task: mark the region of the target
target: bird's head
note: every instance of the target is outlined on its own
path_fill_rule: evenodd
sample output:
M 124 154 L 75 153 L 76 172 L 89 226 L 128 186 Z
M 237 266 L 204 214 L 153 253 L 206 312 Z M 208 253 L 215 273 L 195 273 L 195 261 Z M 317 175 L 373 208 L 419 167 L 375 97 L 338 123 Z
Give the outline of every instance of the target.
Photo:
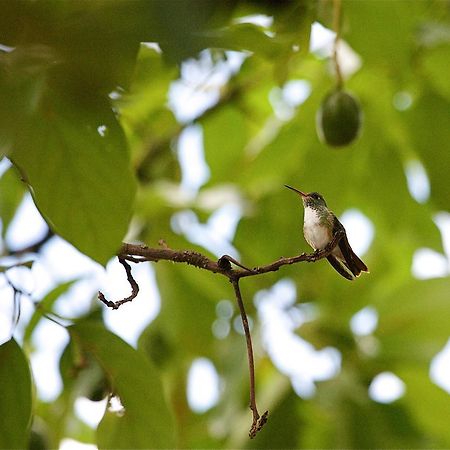
M 284 185 L 286 187 L 301 196 L 301 197 L 304 207 L 311 207 L 315 208 L 320 207 L 327 207 L 325 200 L 322 195 L 316 192 L 306 193 L 303 192 L 295 188 L 288 185 Z

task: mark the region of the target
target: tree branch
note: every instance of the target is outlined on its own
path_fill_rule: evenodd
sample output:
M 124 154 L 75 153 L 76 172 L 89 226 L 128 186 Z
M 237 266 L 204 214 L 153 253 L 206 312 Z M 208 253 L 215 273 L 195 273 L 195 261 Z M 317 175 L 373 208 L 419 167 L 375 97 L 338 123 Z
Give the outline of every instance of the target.
M 233 258 L 227 255 L 223 255 L 217 262 L 198 252 L 187 250 L 174 250 L 167 247 L 161 248 L 152 248 L 145 245 L 124 243 L 118 255 L 119 259 L 128 260 L 134 262 L 143 262 L 148 261 L 157 262 L 163 260 L 188 264 L 204 270 L 223 275 L 230 279 L 231 276 L 238 279 L 246 277 L 255 276 L 270 272 L 276 271 L 283 266 L 303 262 L 313 262 L 327 257 L 334 249 L 343 235 L 342 232 L 337 232 L 333 239 L 324 249 L 316 251 L 312 253 L 303 253 L 299 255 L 291 257 L 282 257 L 275 261 L 269 264 L 249 269 L 239 263 Z M 233 269 L 231 263 L 241 267 L 238 269 Z
M 237 303 L 239 308 L 246 339 L 250 384 L 250 408 L 253 415 L 253 419 L 249 434 L 250 438 L 254 438 L 267 421 L 268 410 L 260 417 L 256 404 L 254 360 L 251 335 L 248 324 L 248 320 L 241 294 L 239 284 L 241 278 L 259 275 L 269 272 L 277 271 L 280 267 L 300 262 L 314 262 L 328 256 L 338 244 L 345 232 L 340 231 L 335 234 L 332 240 L 324 249 L 316 251 L 310 254 L 303 253 L 299 255 L 287 258 L 283 257 L 267 265 L 249 269 L 228 255 L 223 255 L 217 262 L 198 252 L 187 250 L 172 250 L 164 242 L 160 241 L 161 248 L 151 248 L 144 245 L 124 243 L 118 255 L 119 261 L 124 267 L 132 290 L 131 296 L 115 302 L 107 300 L 101 291 L 98 295 L 99 299 L 107 306 L 113 309 L 118 309 L 121 305 L 134 299 L 140 290 L 131 273 L 131 268 L 127 261 L 138 263 L 148 261 L 157 262 L 161 260 L 166 260 L 191 265 L 201 269 L 226 276 L 233 286 Z M 232 263 L 238 267 L 233 269 Z

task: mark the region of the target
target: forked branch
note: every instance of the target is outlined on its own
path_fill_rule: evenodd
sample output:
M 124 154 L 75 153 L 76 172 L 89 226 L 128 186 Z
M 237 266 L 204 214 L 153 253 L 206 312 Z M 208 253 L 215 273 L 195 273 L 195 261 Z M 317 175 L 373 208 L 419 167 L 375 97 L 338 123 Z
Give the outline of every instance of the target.
M 338 244 L 344 233 L 339 231 L 334 236 L 332 241 L 323 249 L 309 254 L 305 253 L 291 257 L 282 257 L 269 264 L 251 269 L 247 268 L 229 255 L 223 255 L 217 262 L 198 252 L 187 250 L 172 250 L 164 243 L 161 248 L 151 248 L 144 245 L 124 243 L 118 255 L 119 261 L 124 267 L 132 290 L 131 295 L 121 300 L 114 302 L 106 299 L 103 293 L 99 292 L 98 297 L 105 305 L 113 309 L 117 309 L 123 304 L 131 301 L 138 295 L 139 287 L 131 273 L 131 268 L 127 261 L 137 263 L 149 261 L 156 262 L 162 260 L 183 263 L 227 277 L 232 284 L 239 309 L 246 338 L 250 385 L 250 406 L 253 416 L 252 425 L 249 432 L 249 437 L 254 438 L 267 421 L 268 411 L 260 416 L 256 404 L 254 359 L 251 335 L 248 324 L 248 320 L 241 294 L 239 284 L 241 278 L 259 275 L 279 270 L 280 267 L 301 262 L 314 262 L 328 256 Z

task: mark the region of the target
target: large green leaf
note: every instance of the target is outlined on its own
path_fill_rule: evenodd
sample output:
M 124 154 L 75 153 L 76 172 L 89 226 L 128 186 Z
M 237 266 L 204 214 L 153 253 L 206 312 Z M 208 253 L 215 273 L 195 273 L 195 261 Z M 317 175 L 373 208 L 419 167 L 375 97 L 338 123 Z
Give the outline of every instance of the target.
M 22 449 L 27 447 L 28 443 L 31 420 L 32 408 L 32 385 L 30 369 L 26 358 L 22 350 L 15 340 L 12 339 L 0 346 L 0 391 L 1 395 L 0 408 L 0 449 Z
M 113 391 L 120 399 L 124 408 L 124 413 L 121 417 L 107 410 L 98 430 L 98 448 L 173 448 L 175 441 L 172 416 L 165 402 L 161 382 L 158 374 L 144 354 L 134 349 L 115 335 L 108 331 L 100 324 L 87 321 L 68 328 L 74 342 L 85 352 L 95 359 L 103 369 Z
M 127 145 L 123 134 L 109 103 L 101 89 L 87 84 L 80 88 L 81 78 L 74 80 L 72 72 L 65 73 L 56 50 L 50 46 L 35 43 L 19 46 L 10 52 L 0 53 L 0 64 L 9 69 L 0 72 L 0 91 L 4 100 L 0 106 L 0 139 L 1 151 L 6 153 L 20 171 L 24 180 L 28 183 L 36 205 L 53 230 L 89 256 L 103 264 L 116 252 L 127 229 L 133 205 L 135 185 L 130 169 Z M 113 224 L 105 228 L 104 221 Z
M 164 51 L 164 56 L 167 60 L 179 62 L 185 58 L 193 56 L 211 43 L 211 38 L 204 32 L 211 28 L 224 26 L 234 6 L 234 2 L 222 3 L 218 4 L 215 0 L 154 0 L 150 2 L 145 0 L 118 0 L 113 2 L 102 0 L 92 0 L 88 2 L 75 1 L 65 2 L 54 1 L 34 2 L 13 1 L 5 3 L 0 20 L 0 43 L 14 47 L 32 42 L 53 46 L 61 57 L 65 76 L 76 84 L 78 79 L 79 87 L 100 89 L 106 94 L 118 86 L 126 87 L 133 70 L 133 65 L 140 42 L 159 42 Z
M 98 98 L 100 104 L 94 109 L 92 105 L 88 108 L 64 100 L 59 92 L 53 92 L 54 97 L 46 106 L 46 112 L 43 116 L 35 115 L 23 122 L 24 130 L 16 135 L 10 156 L 15 165 L 19 168 L 29 185 L 36 205 L 53 230 L 77 247 L 82 252 L 103 264 L 116 252 L 127 230 L 132 210 L 135 190 L 135 183 L 130 170 L 127 148 L 122 131 L 109 107 Z

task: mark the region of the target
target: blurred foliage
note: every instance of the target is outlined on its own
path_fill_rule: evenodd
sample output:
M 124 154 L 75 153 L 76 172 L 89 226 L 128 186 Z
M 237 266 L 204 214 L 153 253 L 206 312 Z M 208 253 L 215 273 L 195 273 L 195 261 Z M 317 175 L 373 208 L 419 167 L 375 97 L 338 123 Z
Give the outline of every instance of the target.
M 418 280 L 410 272 L 416 249 L 426 247 L 443 254 L 441 235 L 432 218 L 438 211 L 450 211 L 450 76 L 450 4 L 447 0 L 343 1 L 341 35 L 359 57 L 362 66 L 348 77 L 344 87 L 358 96 L 364 113 L 363 132 L 349 148 L 331 149 L 316 137 L 315 116 L 326 93 L 336 86 L 329 59 L 308 51 L 313 21 L 331 29 L 334 9 L 331 0 L 240 1 L 192 0 L 40 0 L 3 2 L 0 23 L 0 150 L 14 164 L 0 177 L 0 211 L 3 239 L 27 189 L 52 230 L 102 265 L 113 256 L 131 223 L 130 238 L 155 246 L 161 237 L 173 248 L 205 249 L 171 227 L 175 213 L 192 210 L 202 225 L 229 199 L 238 203 L 243 212 L 233 242 L 244 265 L 257 266 L 307 249 L 300 230 L 302 217 L 299 202 L 282 187 L 286 182 L 305 190 L 322 192 L 337 215 L 355 207 L 374 224 L 375 238 L 363 258 L 372 272 L 349 284 L 322 262 L 285 267 L 280 272 L 244 280 L 241 288 L 253 323 L 259 408 L 270 409 L 269 423 L 253 442 L 249 440 L 248 381 L 244 339 L 232 326 L 236 311 L 228 320 L 232 329 L 225 339 L 216 338 L 211 330 L 218 317 L 216 303 L 233 295 L 225 279 L 187 267 L 158 262 L 155 269 L 162 300 L 160 315 L 144 331 L 135 350 L 105 328 L 99 308 L 67 328 L 70 341 L 59 362 L 64 388 L 55 402 L 31 401 L 32 382 L 27 360 L 32 352 L 31 335 L 72 283 L 62 284 L 46 295 L 25 331 L 23 350 L 13 339 L 0 346 L 0 448 L 53 448 L 66 437 L 108 448 L 450 448 L 450 395 L 429 379 L 430 360 L 443 348 L 450 334 L 450 278 Z M 297 303 L 314 302 L 318 314 L 296 332 L 319 349 L 333 346 L 342 356 L 342 368 L 336 377 L 318 383 L 314 397 L 301 399 L 263 350 L 262 331 L 252 299 L 259 290 L 268 288 L 282 277 L 291 277 L 298 289 Z M 189 197 L 178 188 L 183 174 L 177 158 L 179 136 L 193 124 L 200 127 L 210 176 L 197 194 Z M 192 412 L 186 399 L 186 377 L 193 359 L 208 356 L 221 376 L 220 403 L 202 415 Z M 195 102 L 196 93 L 214 91 L 217 99 L 191 120 L 177 120 L 177 110 L 168 106 L 169 92 L 181 75 L 191 94 L 184 102 Z M 123 415 L 107 409 L 96 432 L 75 415 L 73 405 L 80 395 L 96 400 L 117 395 L 124 406 Z M 369 397 L 368 387 L 376 375 L 387 370 L 397 374 L 406 385 L 406 393 L 392 404 L 379 404 Z M 429 177 L 431 192 L 427 200 L 419 204 L 408 191 L 405 169 L 411 161 L 420 161 Z M 366 339 L 354 337 L 348 324 L 352 315 L 370 304 L 379 314 L 378 328 Z M 284 88 L 297 79 L 307 83 L 311 93 L 300 106 L 293 105 Z M 230 50 L 244 52 L 242 66 L 229 72 L 227 80 L 215 86 L 214 70 L 232 62 Z M 258 13 L 273 18 L 266 27 L 237 19 Z M 210 73 L 198 69 L 207 56 Z
M 0 412 L 3 418 L 0 428 L 0 448 L 21 449 L 27 445 L 28 437 L 28 429 L 30 425 L 32 416 L 32 389 L 31 374 L 27 359 L 18 343 L 12 339 L 0 346 L 0 390 L 2 393 L 2 401 L 0 407 Z

